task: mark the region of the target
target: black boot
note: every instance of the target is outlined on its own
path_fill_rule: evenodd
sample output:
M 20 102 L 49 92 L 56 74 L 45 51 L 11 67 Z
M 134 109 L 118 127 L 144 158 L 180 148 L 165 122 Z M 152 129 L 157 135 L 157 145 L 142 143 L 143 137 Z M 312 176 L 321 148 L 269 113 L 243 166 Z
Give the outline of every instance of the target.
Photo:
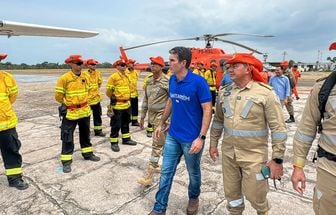
M 66 173 L 70 173 L 72 171 L 71 166 L 70 164 L 67 164 L 63 165 L 63 172 Z
M 121 151 L 120 150 L 119 145 L 118 147 L 118 143 L 111 143 L 111 147 L 112 151 L 117 152 Z
M 28 188 L 29 187 L 28 183 L 25 182 L 22 178 L 23 177 L 18 177 L 18 178 L 11 180 L 9 178 L 9 185 L 10 187 L 14 187 L 18 189 L 19 190 L 24 190 Z
M 95 162 L 100 161 L 100 157 L 97 156 L 93 154 L 89 155 L 91 156 L 84 157 L 85 160 L 89 160 Z
M 123 140 L 122 144 L 127 145 L 137 145 L 137 142 L 130 139 L 126 140 Z
M 134 126 L 140 126 L 139 122 L 136 120 L 132 120 L 132 121 L 131 125 Z
M 291 114 L 289 119 L 284 122 L 288 123 L 292 123 L 295 122 L 294 116 L 292 115 Z
M 94 133 L 95 131 L 95 136 L 105 137 L 107 135 L 101 131 L 103 130 L 95 130 Z

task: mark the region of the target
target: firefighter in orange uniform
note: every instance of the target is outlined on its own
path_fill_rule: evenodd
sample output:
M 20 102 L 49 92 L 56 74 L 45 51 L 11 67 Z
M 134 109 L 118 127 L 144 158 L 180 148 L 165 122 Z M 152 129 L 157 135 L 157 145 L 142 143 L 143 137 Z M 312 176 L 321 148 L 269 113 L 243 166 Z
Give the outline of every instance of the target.
M 208 83 L 212 98 L 212 112 L 213 114 L 215 110 L 216 94 L 216 76 L 217 64 L 214 62 L 213 61 L 210 65 L 210 69 L 208 70 L 204 73 L 204 77 L 207 82 Z
M 88 68 L 88 70 L 84 72 L 89 78 L 89 91 L 88 104 L 89 104 L 92 111 L 94 127 L 94 132 L 95 136 L 105 137 L 106 134 L 102 132 L 102 110 L 101 103 L 100 103 L 102 99 L 101 95 L 100 90 L 102 83 L 102 79 L 101 72 L 95 68 L 98 63 L 99 63 L 97 60 L 93 59 L 86 59 L 85 64 Z
M 294 73 L 295 81 L 296 85 L 295 86 L 293 89 L 293 93 L 295 96 L 298 101 L 300 99 L 297 88 L 298 81 L 301 76 L 301 74 L 300 70 L 299 70 L 297 65 L 294 65 L 292 69 L 293 75 Z
M 285 143 L 287 138 L 286 127 L 283 114 L 279 100 L 270 86 L 263 83 L 265 81 L 260 74 L 263 68 L 263 64 L 251 54 L 241 53 L 237 53 L 225 63 L 230 65 L 228 70 L 232 79 L 233 83 L 222 87 L 219 92 L 217 101 L 215 114 L 212 125 L 210 135 L 210 145 L 209 154 L 214 161 L 218 156 L 218 142 L 224 132 L 222 147 L 222 163 L 224 188 L 225 196 L 228 202 L 227 207 L 230 214 L 242 214 L 244 209 L 244 199 L 246 198 L 256 210 L 258 215 L 267 215 L 270 208 L 266 197 L 268 190 L 268 182 L 260 172 L 263 167 L 268 166 L 270 170 L 270 177 L 274 179 L 279 179 L 283 174 L 283 169 L 282 162 L 284 157 L 285 147 Z M 272 147 L 272 160 L 268 161 L 268 144 L 269 130 L 271 131 Z
M 129 145 L 135 145 L 138 143 L 132 140 L 129 132 L 130 114 L 130 108 L 131 104 L 130 101 L 131 91 L 130 86 L 131 84 L 129 78 L 126 73 L 126 69 L 127 63 L 123 60 L 118 60 L 113 63 L 113 67 L 118 70 L 115 72 L 108 78 L 106 90 L 106 94 L 110 99 L 110 104 L 108 108 L 110 112 L 111 121 L 110 122 L 111 129 L 110 138 L 111 147 L 112 151 L 116 152 L 120 151 L 118 143 L 119 130 L 121 130 L 122 136 L 122 144 Z
M 130 98 L 131 104 L 131 125 L 134 126 L 139 126 L 138 117 L 138 99 L 139 93 L 137 87 L 137 83 L 139 75 L 139 71 L 135 70 L 134 67 L 135 60 L 129 58 L 127 66 L 126 74 L 129 78 L 131 85 L 130 83 L 131 95 L 131 100 Z
M 0 146 L 2 158 L 4 163 L 5 171 L 6 176 L 10 187 L 14 187 L 20 190 L 27 189 L 29 185 L 22 179 L 22 158 L 19 152 L 21 145 L 18 135 L 16 131 L 16 126 L 18 122 L 18 119 L 11 105 L 16 101 L 16 99 L 18 92 L 18 88 L 15 80 L 12 75 L 6 72 L 0 70 Z M 0 61 L 6 58 L 8 56 L 5 54 L 0 54 Z
M 77 125 L 79 126 L 79 138 L 81 149 L 81 153 L 85 160 L 95 161 L 95 162 L 100 160 L 99 156 L 94 155 L 92 145 L 90 141 L 90 120 L 91 110 L 88 101 L 89 77 L 81 72 L 83 63 L 84 62 L 80 55 L 70 55 L 65 61 L 71 68 L 71 70 L 65 73 L 58 79 L 55 91 L 55 98 L 57 102 L 61 103 L 61 107 L 64 107 L 66 111 L 63 115 L 61 130 L 62 150 L 60 158 L 63 165 L 63 172 L 67 173 L 71 172 L 72 155 L 74 151 L 74 131 Z

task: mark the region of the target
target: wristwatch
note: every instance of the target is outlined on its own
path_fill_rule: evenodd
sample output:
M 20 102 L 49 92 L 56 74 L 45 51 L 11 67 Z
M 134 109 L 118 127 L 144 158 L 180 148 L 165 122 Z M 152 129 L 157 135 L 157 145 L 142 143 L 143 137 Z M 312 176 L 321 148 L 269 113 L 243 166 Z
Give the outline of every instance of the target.
M 203 141 L 207 140 L 206 139 L 206 136 L 201 134 L 200 133 L 199 138 Z
M 278 158 L 274 158 L 273 161 L 278 164 L 282 164 L 283 163 L 283 159 Z

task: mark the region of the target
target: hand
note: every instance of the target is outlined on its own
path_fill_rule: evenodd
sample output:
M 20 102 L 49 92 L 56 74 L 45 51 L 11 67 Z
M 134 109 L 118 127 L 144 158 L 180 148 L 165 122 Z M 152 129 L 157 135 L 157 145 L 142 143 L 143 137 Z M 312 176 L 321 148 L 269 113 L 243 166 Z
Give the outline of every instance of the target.
M 109 105 L 107 107 L 107 116 L 111 118 L 114 116 L 114 112 L 112 107 L 113 106 Z
M 302 195 L 305 189 L 306 185 L 306 178 L 303 169 L 298 167 L 294 167 L 294 169 L 292 173 L 291 179 L 294 190 L 295 190 Z M 299 182 L 302 185 L 300 186 L 299 187 Z
M 218 151 L 217 147 L 210 147 L 209 149 L 209 153 L 212 160 L 215 161 L 217 160 L 219 153 L 218 155 Z
M 159 124 L 154 131 L 154 138 L 157 140 L 159 140 L 161 134 L 162 126 L 163 125 Z
M 140 129 L 144 129 L 144 120 L 145 119 L 141 118 L 139 123 Z
M 191 148 L 190 146 L 189 154 L 195 154 L 199 153 L 202 150 L 204 142 L 205 141 L 201 140 L 198 136 L 192 143 Z
M 288 101 L 288 100 L 287 96 L 284 101 L 284 104 L 287 105 Z
M 270 178 L 275 179 L 281 179 L 281 176 L 283 176 L 283 166 L 282 164 L 278 164 L 273 160 L 269 160 L 271 161 L 268 161 L 266 165 L 270 168 L 270 174 L 271 172 Z

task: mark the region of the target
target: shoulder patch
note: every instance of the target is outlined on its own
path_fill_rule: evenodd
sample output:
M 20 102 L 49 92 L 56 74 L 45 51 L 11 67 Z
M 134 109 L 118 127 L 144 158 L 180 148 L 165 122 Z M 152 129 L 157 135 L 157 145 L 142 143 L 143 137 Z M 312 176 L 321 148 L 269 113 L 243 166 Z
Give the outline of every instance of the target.
M 223 89 L 228 88 L 227 91 L 232 89 L 232 87 L 228 87 L 234 83 L 232 82 L 227 84 L 226 84 L 222 86 L 220 86 L 220 89 Z
M 274 89 L 269 85 L 261 82 L 258 82 L 260 86 L 262 86 L 270 90 Z

